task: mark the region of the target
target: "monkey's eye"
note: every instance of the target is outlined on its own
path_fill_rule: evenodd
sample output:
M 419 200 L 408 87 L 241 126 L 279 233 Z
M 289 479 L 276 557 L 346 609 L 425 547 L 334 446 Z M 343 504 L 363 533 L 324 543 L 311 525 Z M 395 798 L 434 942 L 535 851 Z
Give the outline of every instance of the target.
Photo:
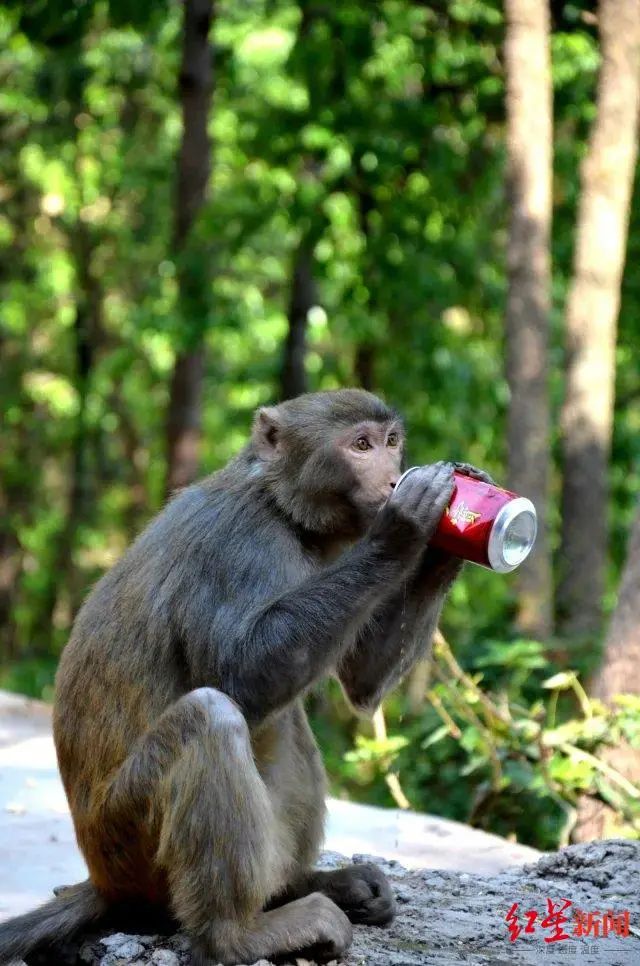
M 391 432 L 387 439 L 387 445 L 394 447 L 398 446 L 399 441 L 399 437 L 397 432 Z
M 353 445 L 357 450 L 361 451 L 365 451 L 371 448 L 370 444 L 368 440 L 365 436 L 360 436 L 355 440 Z

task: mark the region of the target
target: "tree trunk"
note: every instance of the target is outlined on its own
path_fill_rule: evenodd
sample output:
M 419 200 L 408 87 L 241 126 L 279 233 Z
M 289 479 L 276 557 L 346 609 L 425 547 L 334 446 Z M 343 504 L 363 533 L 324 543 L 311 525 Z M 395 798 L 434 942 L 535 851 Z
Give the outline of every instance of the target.
M 305 366 L 306 344 L 309 311 L 317 302 L 316 286 L 313 275 L 312 251 L 306 239 L 302 239 L 294 260 L 288 318 L 289 326 L 286 340 L 281 382 L 281 397 L 284 401 L 307 391 L 307 380 Z
M 368 391 L 374 391 L 375 383 L 375 349 L 372 343 L 362 343 L 357 346 L 354 366 L 356 378 L 359 385 L 364 389 Z
M 601 0 L 598 14 L 602 51 L 596 114 L 581 175 L 582 189 L 579 207 L 573 281 L 568 296 L 566 316 L 567 335 L 566 391 L 561 420 L 564 464 L 562 507 L 561 576 L 558 593 L 558 617 L 563 633 L 575 636 L 597 635 L 601 626 L 608 535 L 607 520 L 608 486 L 607 471 L 612 431 L 616 330 L 632 186 L 637 150 L 637 134 L 640 82 L 640 3 L 636 0 Z
M 506 0 L 507 31 L 505 44 L 507 104 L 508 187 L 511 213 L 508 246 L 508 289 L 506 309 L 506 372 L 510 390 L 508 425 L 508 486 L 531 499 L 538 510 L 539 534 L 535 551 L 517 572 L 518 597 L 517 620 L 520 632 L 544 639 L 552 632 L 552 568 L 547 524 L 550 469 L 550 405 L 548 383 L 548 341 L 551 285 L 550 248 L 552 160 L 552 96 L 549 42 L 549 10 L 546 0 Z
M 168 496 L 176 489 L 187 485 L 193 481 L 197 475 L 199 462 L 199 448 L 201 433 L 201 403 L 204 362 L 202 344 L 196 348 L 180 353 L 176 358 L 171 382 L 167 431 L 168 453 L 168 469 L 167 490 Z
M 174 250 L 179 260 L 185 248 L 193 225 L 205 200 L 211 169 L 211 151 L 208 126 L 213 87 L 213 50 L 208 38 L 213 18 L 213 0 L 185 0 L 182 61 L 179 79 L 179 88 L 182 107 L 183 134 L 177 165 L 177 181 L 174 235 Z M 183 265 L 178 274 L 181 307 L 188 335 L 176 358 L 171 384 L 167 423 L 167 493 L 191 482 L 197 474 L 201 423 L 201 403 L 203 372 L 203 343 L 204 327 L 201 319 L 193 319 L 193 285 L 195 280 L 201 287 L 208 284 L 208 278 L 194 279 L 194 273 Z
M 606 643 L 602 666 L 594 682 L 593 696 L 609 704 L 614 696 L 621 693 L 640 694 L 640 505 L 630 538 L 627 561 L 622 578 L 617 606 L 612 618 Z M 606 827 L 612 812 L 602 803 L 587 799 L 580 804 L 578 824 L 575 834 L 576 840 L 583 841 L 603 837 L 609 831 Z M 640 785 L 640 751 L 624 742 L 606 753 L 606 761 L 631 781 Z
M 354 374 L 358 385 L 364 389 L 373 392 L 375 385 L 376 344 L 375 340 L 365 340 L 357 344 L 354 360 Z M 362 268 L 362 273 L 365 278 L 370 269 L 367 264 L 370 242 L 370 216 L 375 208 L 375 201 L 370 189 L 361 185 L 357 187 L 358 216 L 360 230 L 365 240 L 365 247 Z

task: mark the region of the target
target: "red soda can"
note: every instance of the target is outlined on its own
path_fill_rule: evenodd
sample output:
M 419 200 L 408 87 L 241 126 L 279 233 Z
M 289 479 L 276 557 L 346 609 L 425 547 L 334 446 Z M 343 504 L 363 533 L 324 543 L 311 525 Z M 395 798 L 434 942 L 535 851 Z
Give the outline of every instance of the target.
M 513 492 L 454 471 L 455 489 L 430 544 L 461 558 L 501 573 L 507 573 L 516 569 L 530 553 L 534 545 L 537 532 L 537 516 L 533 502 Z M 406 476 L 420 467 L 412 467 L 403 474 L 396 485 L 396 490 Z

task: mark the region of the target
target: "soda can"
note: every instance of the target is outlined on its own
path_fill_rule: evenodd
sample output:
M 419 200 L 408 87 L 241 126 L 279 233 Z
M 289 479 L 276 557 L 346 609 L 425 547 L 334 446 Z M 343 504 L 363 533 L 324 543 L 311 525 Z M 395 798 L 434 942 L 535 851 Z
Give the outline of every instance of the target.
M 529 555 L 534 546 L 537 532 L 537 517 L 535 507 L 530 500 L 506 489 L 478 480 L 455 471 L 455 489 L 430 544 L 459 557 L 500 573 L 507 573 L 516 569 Z M 410 467 L 400 478 L 395 487 L 396 492 L 406 477 L 420 467 Z

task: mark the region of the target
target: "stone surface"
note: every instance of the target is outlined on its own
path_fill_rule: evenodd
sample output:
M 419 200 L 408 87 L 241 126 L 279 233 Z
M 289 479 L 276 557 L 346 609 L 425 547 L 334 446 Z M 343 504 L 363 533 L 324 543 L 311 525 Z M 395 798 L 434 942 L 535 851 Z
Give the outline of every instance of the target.
M 176 953 L 165 949 L 157 949 L 151 957 L 151 963 L 156 964 L 156 966 L 179 966 L 179 958 Z
M 542 963 L 557 964 L 578 962 L 584 966 L 637 966 L 640 962 L 640 842 L 610 840 L 567 848 L 522 868 L 512 868 L 493 876 L 448 871 L 407 870 L 394 860 L 375 859 L 389 876 L 398 899 L 398 916 L 389 928 L 354 927 L 354 944 L 340 966 L 452 966 L 463 963 L 478 966 L 523 966 Z M 141 964 L 162 963 L 166 966 L 189 966 L 189 947 L 184 937 L 125 936 L 121 934 L 82 940 L 56 959 L 57 966 L 74 966 L 83 962 L 93 966 L 112 966 L 124 962 Z M 579 938 L 574 935 L 576 909 L 586 913 L 629 912 L 630 933 L 625 939 L 617 936 Z M 532 934 L 522 933 L 512 944 L 504 918 L 516 901 L 521 928 L 526 924 L 525 911 L 535 910 L 539 913 Z M 547 943 L 554 933 L 553 926 L 543 926 L 549 899 L 557 910 L 569 899 L 568 918 L 562 927 L 570 938 Z M 134 961 L 111 958 L 129 943 L 136 948 Z M 346 861 L 334 853 L 325 853 L 321 864 L 326 868 Z M 354 855 L 353 861 L 371 860 L 371 856 Z M 45 961 L 32 960 L 28 966 L 43 966 Z M 259 966 L 272 966 L 262 959 Z

